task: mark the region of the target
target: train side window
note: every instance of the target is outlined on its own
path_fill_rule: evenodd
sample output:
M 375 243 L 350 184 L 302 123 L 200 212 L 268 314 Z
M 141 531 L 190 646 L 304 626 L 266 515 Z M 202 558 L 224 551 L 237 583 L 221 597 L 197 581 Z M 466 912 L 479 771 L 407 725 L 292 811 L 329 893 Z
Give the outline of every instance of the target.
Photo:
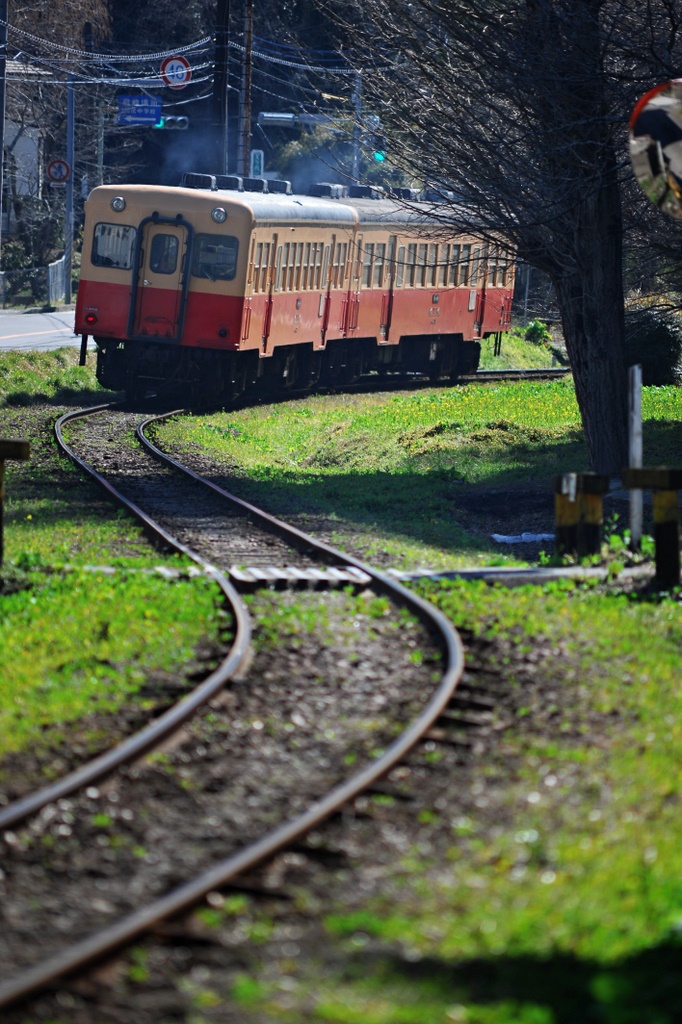
M 324 253 L 322 265 L 321 282 L 321 287 L 326 288 L 327 284 L 327 275 L 329 263 L 330 249 L 330 245 L 324 245 Z
M 481 251 L 480 247 L 475 247 L 473 250 L 473 256 L 471 264 L 470 285 L 472 288 L 477 286 L 479 279 L 481 260 Z
M 261 261 L 261 273 L 260 286 L 258 290 L 261 292 L 266 292 L 268 285 L 268 272 L 270 257 L 270 243 L 264 243 Z
M 371 284 L 372 264 L 374 253 L 374 243 L 366 243 L 364 247 L 362 283 L 364 287 L 370 288 Z
M 448 269 L 448 278 L 447 282 L 449 286 L 456 286 L 459 282 L 459 275 L 460 245 L 452 245 L 450 249 Z
M 433 288 L 437 286 L 438 252 L 438 244 L 429 244 L 428 260 L 427 285 Z
M 395 251 L 397 247 L 397 240 L 392 233 L 388 240 L 388 245 L 386 248 L 386 266 L 384 270 L 384 278 L 387 288 L 391 288 L 391 281 L 395 281 Z
M 200 234 L 196 236 L 192 269 L 193 276 L 207 279 L 212 281 L 221 280 L 233 280 L 236 274 L 239 241 L 235 236 L 206 234 Z
M 315 266 L 315 289 L 323 288 L 322 279 L 323 250 L 324 251 L 323 243 L 316 243 Z
M 96 266 L 127 270 L 132 269 L 134 247 L 137 233 L 135 227 L 116 224 L 99 223 L 95 226 L 91 256 L 91 262 Z
M 418 245 L 417 266 L 417 287 L 424 287 L 426 284 L 427 260 L 427 245 L 423 243 Z
M 303 243 L 297 243 L 296 248 L 295 273 L 294 290 L 299 291 L 301 286 L 302 263 Z
M 402 287 L 403 285 L 405 273 L 405 264 L 406 250 L 405 246 L 400 246 L 398 250 L 398 257 L 397 262 L 395 283 L 396 287 Z
M 309 280 L 311 276 L 311 242 L 305 243 L 302 265 L 302 269 L 303 277 L 301 286 L 303 290 L 307 290 Z
M 287 287 L 287 280 L 289 256 L 290 244 L 286 242 L 283 247 L 282 258 L 282 269 L 281 290 L 285 291 Z
M 385 258 L 386 244 L 377 242 L 375 252 L 374 270 L 373 277 L 373 286 L 379 288 L 383 285 L 383 277 Z
M 338 254 L 338 286 L 343 288 L 345 276 L 347 253 L 347 243 L 341 243 L 337 246 Z
M 258 292 L 259 288 L 260 275 L 259 275 L 261 264 L 263 248 L 262 243 L 258 243 L 255 247 L 255 251 L 253 255 L 252 262 L 249 272 L 249 280 L 253 279 L 253 288 L 254 292 Z
M 297 247 L 295 243 L 291 243 L 289 250 L 288 266 L 286 276 L 285 289 L 291 291 L 294 286 L 294 277 L 296 254 L 296 249 Z
M 275 283 L 274 290 L 278 292 L 281 288 L 282 266 L 282 244 L 277 247 L 275 274 Z
M 178 236 L 162 233 L 157 233 L 152 237 L 149 259 L 149 268 L 152 273 L 168 275 L 175 273 L 177 268 L 179 245 Z
M 449 253 L 449 244 L 442 244 L 440 248 L 440 253 L 438 281 L 438 287 L 447 287 L 448 283 Z
M 415 283 L 416 269 L 416 253 L 417 249 L 416 244 L 409 244 L 407 254 L 407 267 L 406 280 L 409 287 L 414 287 Z
M 469 275 L 470 267 L 469 265 L 471 249 L 471 245 L 463 245 L 461 249 L 461 256 L 460 267 L 459 284 L 466 285 L 469 283 Z
M 354 278 L 356 285 L 360 282 L 362 273 L 363 255 L 362 236 L 359 236 L 355 243 L 355 261 Z

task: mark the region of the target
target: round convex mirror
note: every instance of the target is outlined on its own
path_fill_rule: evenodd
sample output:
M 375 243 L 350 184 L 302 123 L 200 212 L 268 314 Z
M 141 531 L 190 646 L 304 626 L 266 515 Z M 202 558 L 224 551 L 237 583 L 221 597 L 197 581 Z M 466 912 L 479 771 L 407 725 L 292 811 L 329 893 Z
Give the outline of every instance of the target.
M 661 84 L 650 91 L 637 104 L 630 119 L 629 134 L 630 157 L 636 178 L 650 201 L 665 213 L 677 219 L 682 219 L 682 78 Z

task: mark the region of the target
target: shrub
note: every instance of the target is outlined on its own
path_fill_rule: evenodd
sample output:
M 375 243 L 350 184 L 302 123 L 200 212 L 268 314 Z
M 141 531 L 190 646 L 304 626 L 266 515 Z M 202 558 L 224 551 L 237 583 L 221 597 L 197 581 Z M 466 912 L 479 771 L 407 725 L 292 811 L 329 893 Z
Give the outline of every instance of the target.
M 540 346 L 549 347 L 552 339 L 547 325 L 543 322 L 537 319 L 530 322 L 525 329 L 525 337 L 526 341 Z
M 641 364 L 644 385 L 657 385 L 678 383 L 681 377 L 680 366 L 682 359 L 682 334 L 678 315 L 672 311 L 653 307 L 635 306 L 625 309 L 626 340 L 626 356 L 627 366 Z

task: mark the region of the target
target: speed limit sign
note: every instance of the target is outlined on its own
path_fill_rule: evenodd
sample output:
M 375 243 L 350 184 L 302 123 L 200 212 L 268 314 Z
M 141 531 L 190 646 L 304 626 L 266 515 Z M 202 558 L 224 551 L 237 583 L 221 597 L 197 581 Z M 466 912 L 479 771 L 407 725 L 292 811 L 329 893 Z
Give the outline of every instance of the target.
M 165 84 L 172 88 L 178 89 L 183 88 L 190 82 L 192 75 L 190 64 L 184 56 L 178 55 L 165 58 L 162 62 L 160 69 L 161 77 Z

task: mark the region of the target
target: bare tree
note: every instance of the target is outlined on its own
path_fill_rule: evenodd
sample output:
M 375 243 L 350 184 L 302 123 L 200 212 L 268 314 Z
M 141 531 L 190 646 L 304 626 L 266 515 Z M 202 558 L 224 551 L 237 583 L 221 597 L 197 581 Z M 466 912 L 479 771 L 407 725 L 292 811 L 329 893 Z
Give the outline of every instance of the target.
M 363 0 L 346 20 L 350 38 L 364 40 L 358 65 L 377 69 L 363 74 L 364 99 L 381 117 L 393 161 L 439 189 L 446 203 L 434 208 L 435 216 L 497 236 L 501 231 L 523 260 L 547 273 L 555 286 L 592 468 L 617 473 L 627 461 L 627 404 L 623 306 L 623 220 L 621 208 L 621 180 L 628 171 L 625 144 L 627 112 L 637 93 L 670 69 L 679 50 L 676 0 Z

